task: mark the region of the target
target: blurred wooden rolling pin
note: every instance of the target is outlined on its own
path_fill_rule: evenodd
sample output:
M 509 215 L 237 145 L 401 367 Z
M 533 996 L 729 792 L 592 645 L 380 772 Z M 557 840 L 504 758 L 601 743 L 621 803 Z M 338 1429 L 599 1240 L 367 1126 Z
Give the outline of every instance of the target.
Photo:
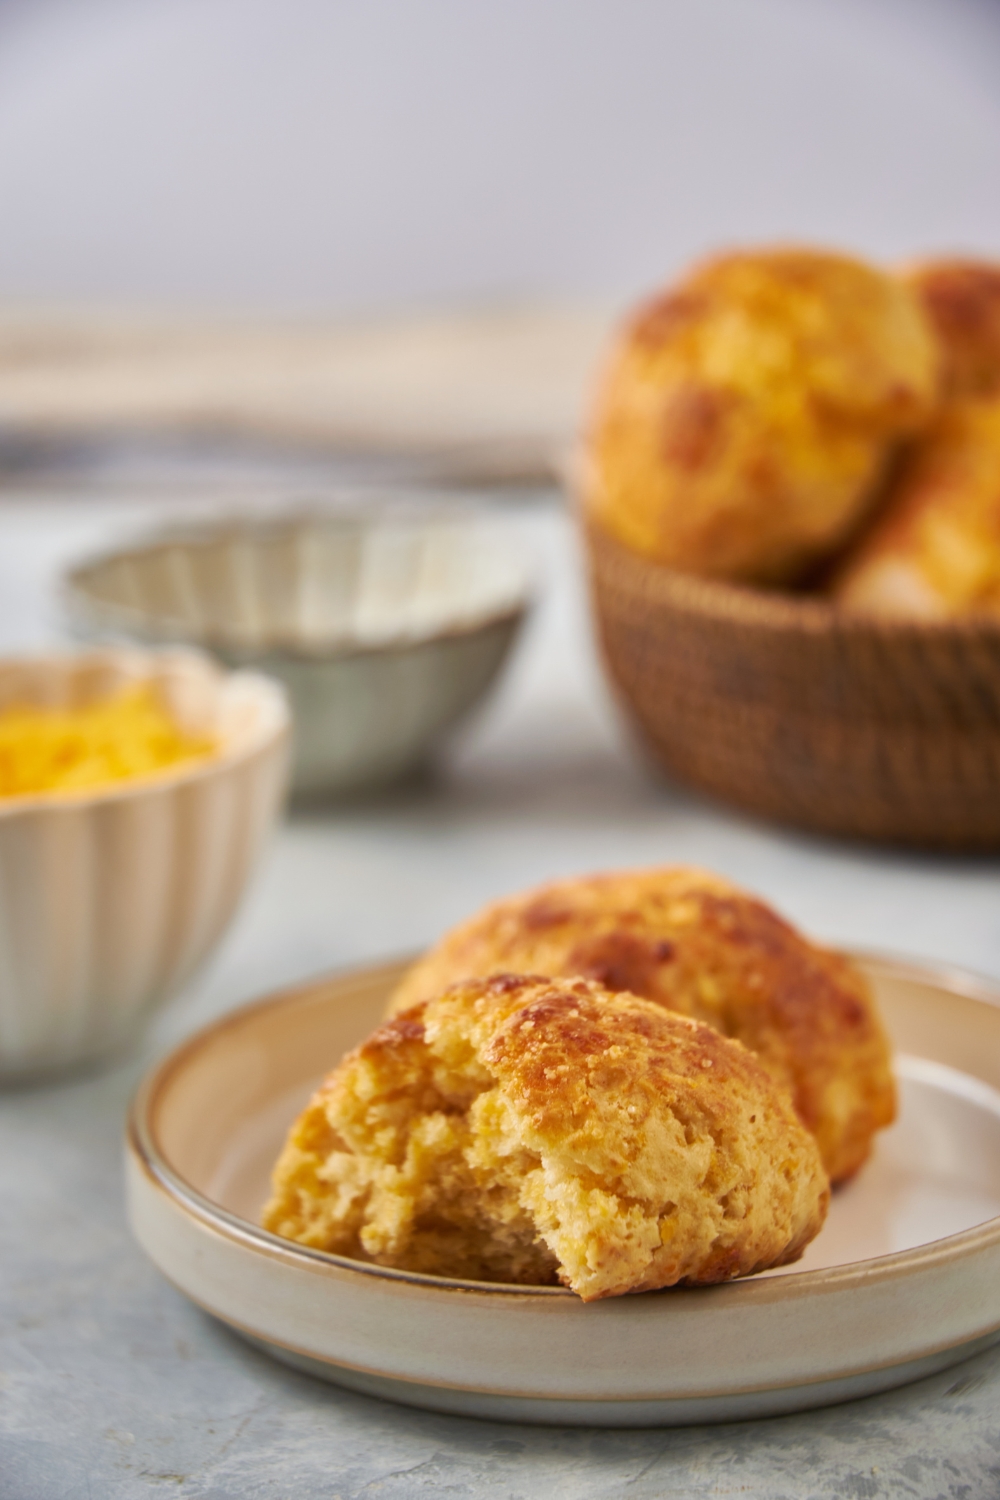
M 39 443 L 142 435 L 253 440 L 337 453 L 413 456 L 469 477 L 530 481 L 551 478 L 579 426 L 593 372 L 615 318 L 608 309 L 564 307 L 496 310 L 357 324 L 201 322 L 122 315 L 31 313 L 0 309 L 0 438 Z

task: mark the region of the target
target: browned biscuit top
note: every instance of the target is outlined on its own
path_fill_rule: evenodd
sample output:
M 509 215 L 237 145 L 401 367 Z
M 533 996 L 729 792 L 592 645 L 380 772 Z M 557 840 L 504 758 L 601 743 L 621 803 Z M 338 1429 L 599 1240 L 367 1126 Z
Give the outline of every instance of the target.
M 937 404 L 940 355 L 919 296 L 898 278 L 854 258 L 815 250 L 782 247 L 724 255 L 706 262 L 633 315 L 612 350 L 597 393 L 582 465 L 583 502 L 593 521 L 624 545 L 664 565 L 708 576 L 774 583 L 792 580 L 840 546 L 868 510 L 897 443 L 926 424 Z
M 403 979 L 392 1004 L 399 1010 L 463 978 L 507 970 L 591 978 L 614 990 L 627 990 L 741 1040 L 791 1093 L 801 1119 L 816 1136 L 830 1177 L 838 1181 L 854 1172 L 868 1154 L 874 1131 L 893 1120 L 895 1096 L 886 1041 L 867 982 L 850 962 L 808 942 L 770 908 L 716 875 L 681 867 L 609 874 L 563 881 L 496 903 L 446 935 Z

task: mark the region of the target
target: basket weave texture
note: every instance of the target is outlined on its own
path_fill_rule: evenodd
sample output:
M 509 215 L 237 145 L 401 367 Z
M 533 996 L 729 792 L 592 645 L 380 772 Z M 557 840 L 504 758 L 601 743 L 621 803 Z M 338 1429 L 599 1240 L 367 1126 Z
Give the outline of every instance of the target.
M 612 682 L 656 760 L 676 778 L 765 817 L 810 830 L 920 846 L 972 851 L 1000 848 L 1000 621 L 973 619 L 939 624 L 877 621 L 839 611 L 822 599 L 775 593 L 681 575 L 631 552 L 591 524 L 586 529 L 592 591 L 604 659 Z

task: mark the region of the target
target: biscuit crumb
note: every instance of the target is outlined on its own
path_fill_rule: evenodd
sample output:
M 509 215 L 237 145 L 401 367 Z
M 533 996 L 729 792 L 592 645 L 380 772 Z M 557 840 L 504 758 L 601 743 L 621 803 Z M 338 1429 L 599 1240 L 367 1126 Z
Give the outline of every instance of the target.
M 332 1073 L 293 1126 L 276 1167 L 263 1225 L 276 1234 L 317 1248 L 402 1269 L 470 1279 L 531 1284 L 564 1283 L 586 1300 L 674 1285 L 718 1282 L 796 1260 L 823 1222 L 830 1192 L 815 1143 L 798 1121 L 789 1099 L 742 1045 L 630 994 L 612 994 L 601 987 L 527 977 L 500 990 L 488 980 L 464 982 L 388 1021 Z M 751 1133 L 746 1122 L 751 1109 L 763 1124 Z

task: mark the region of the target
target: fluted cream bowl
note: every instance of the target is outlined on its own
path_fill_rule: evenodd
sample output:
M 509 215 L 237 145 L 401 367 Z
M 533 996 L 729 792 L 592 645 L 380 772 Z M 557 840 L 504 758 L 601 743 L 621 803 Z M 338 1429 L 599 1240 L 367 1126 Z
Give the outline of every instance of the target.
M 94 790 L 0 798 L 0 1080 L 22 1079 L 84 1065 L 123 1048 L 153 1009 L 171 996 L 207 956 L 232 917 L 258 853 L 280 807 L 286 778 L 289 714 L 280 687 L 252 673 L 224 673 L 208 659 L 191 652 L 102 651 L 84 654 L 0 660 L 0 711 L 11 703 L 62 706 L 90 703 L 136 683 L 150 681 L 177 722 L 191 731 L 210 732 L 219 742 L 215 753 L 163 773 Z

